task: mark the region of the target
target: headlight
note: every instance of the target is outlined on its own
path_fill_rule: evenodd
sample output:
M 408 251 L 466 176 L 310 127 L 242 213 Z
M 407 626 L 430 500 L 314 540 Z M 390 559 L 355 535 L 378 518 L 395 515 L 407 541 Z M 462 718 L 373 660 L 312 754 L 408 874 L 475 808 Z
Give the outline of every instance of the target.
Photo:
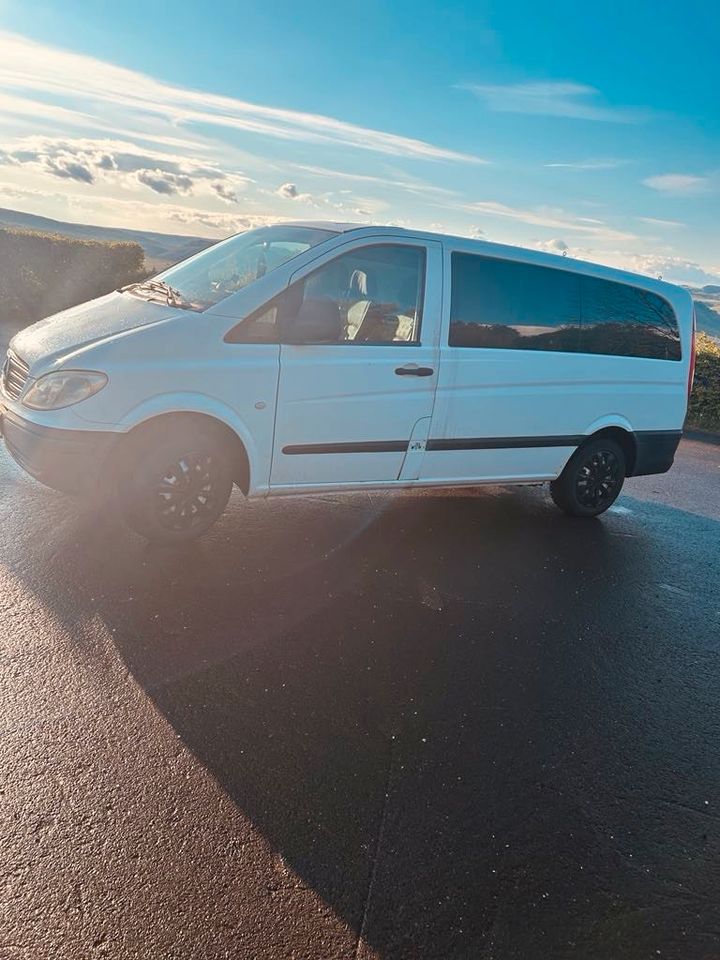
M 100 391 L 108 382 L 107 376 L 101 372 L 79 371 L 58 371 L 41 376 L 30 388 L 22 400 L 23 404 L 36 410 L 52 410 L 70 406 L 86 399 Z

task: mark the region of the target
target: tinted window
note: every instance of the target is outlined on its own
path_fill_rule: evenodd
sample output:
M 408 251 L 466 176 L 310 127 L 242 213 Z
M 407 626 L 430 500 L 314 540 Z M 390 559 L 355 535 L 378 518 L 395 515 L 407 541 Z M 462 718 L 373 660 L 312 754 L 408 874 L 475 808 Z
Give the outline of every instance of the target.
M 580 309 L 580 276 L 562 270 L 455 252 L 452 258 L 451 320 L 449 343 L 453 346 L 570 351 L 578 350 Z
M 387 244 L 358 248 L 327 263 L 290 287 L 238 326 L 226 339 L 236 342 L 270 342 L 279 339 L 293 342 L 350 343 L 411 343 L 419 341 L 424 282 L 425 252 L 422 248 Z
M 680 340 L 677 320 L 670 303 L 654 293 L 624 284 L 591 277 L 582 277 L 581 285 L 582 299 L 581 351 L 587 353 L 680 360 Z

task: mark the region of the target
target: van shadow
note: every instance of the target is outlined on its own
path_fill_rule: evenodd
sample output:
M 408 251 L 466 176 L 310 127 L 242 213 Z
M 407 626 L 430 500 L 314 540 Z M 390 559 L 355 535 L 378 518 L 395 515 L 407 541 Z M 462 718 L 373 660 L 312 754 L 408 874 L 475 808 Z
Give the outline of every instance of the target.
M 69 517 L 53 541 L 51 579 L 17 568 L 69 630 L 91 612 L 101 618 L 128 668 L 189 749 L 292 870 L 383 957 L 570 956 L 583 945 L 589 957 L 621 957 L 669 943 L 661 922 L 668 900 L 662 876 L 648 880 L 607 841 L 607 827 L 618 820 L 618 797 L 641 794 L 657 778 L 657 757 L 648 754 L 647 697 L 663 648 L 656 638 L 675 614 L 663 607 L 628 639 L 626 628 L 633 584 L 659 561 L 638 528 L 622 518 L 578 524 L 561 517 L 535 492 L 493 489 L 474 494 L 336 498 L 236 504 L 211 536 L 182 550 L 148 548 L 103 518 Z M 627 811 L 628 825 L 651 851 L 656 823 L 643 827 L 639 811 Z M 662 706 L 655 705 L 654 722 L 671 723 Z M 684 755 L 667 762 L 683 766 L 695 759 Z M 659 906 L 648 905 L 654 882 Z

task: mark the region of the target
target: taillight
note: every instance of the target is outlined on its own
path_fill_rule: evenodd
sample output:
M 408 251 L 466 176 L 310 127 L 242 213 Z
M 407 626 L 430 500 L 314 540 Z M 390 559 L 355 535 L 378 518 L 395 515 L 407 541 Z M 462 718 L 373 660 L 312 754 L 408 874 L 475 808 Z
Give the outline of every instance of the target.
M 688 402 L 689 402 L 694 380 L 696 360 L 696 312 L 694 307 L 693 310 L 692 337 L 691 348 L 691 352 L 688 376 Z

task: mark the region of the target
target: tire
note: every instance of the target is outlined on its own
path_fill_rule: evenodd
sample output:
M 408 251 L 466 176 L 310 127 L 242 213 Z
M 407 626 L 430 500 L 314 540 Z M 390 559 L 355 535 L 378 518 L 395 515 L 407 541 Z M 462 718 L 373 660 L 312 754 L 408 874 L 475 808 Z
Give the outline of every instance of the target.
M 626 460 L 622 449 L 618 443 L 609 437 L 597 437 L 582 444 L 571 457 L 560 476 L 550 484 L 550 493 L 555 504 L 567 514 L 578 517 L 594 517 L 604 512 L 615 502 L 622 488 L 626 474 Z
M 206 532 L 224 512 L 233 486 L 233 467 L 231 453 L 224 438 L 213 430 L 200 428 L 196 424 L 178 423 L 145 432 L 131 448 L 129 460 L 119 480 L 119 499 L 124 518 L 129 526 L 151 542 L 177 544 L 191 541 Z

